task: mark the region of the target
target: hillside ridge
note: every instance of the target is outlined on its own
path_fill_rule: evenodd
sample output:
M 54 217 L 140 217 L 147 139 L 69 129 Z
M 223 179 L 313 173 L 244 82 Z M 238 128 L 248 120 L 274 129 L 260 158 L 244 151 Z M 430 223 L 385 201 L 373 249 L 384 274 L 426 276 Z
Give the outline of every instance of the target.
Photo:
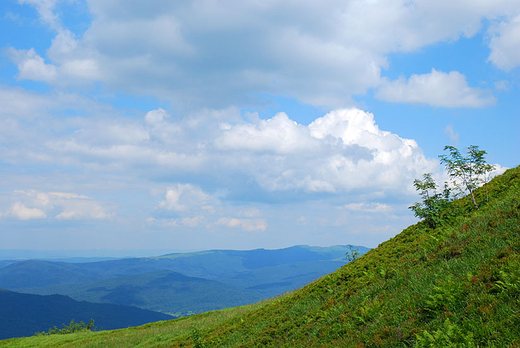
M 448 207 L 451 219 L 433 230 L 423 221 L 408 227 L 399 234 L 335 272 L 325 276 L 292 293 L 254 305 L 201 314 L 186 318 L 117 331 L 72 334 L 66 344 L 63 338 L 50 338 L 46 341 L 30 338 L 0 342 L 0 346 L 38 346 L 65 345 L 98 346 L 101 342 L 116 346 L 223 347 L 296 347 L 444 347 L 448 346 L 471 347 L 514 347 L 520 345 L 520 182 L 520 166 L 506 172 L 475 191 L 475 196 L 482 204 L 479 210 L 473 209 L 471 201 L 466 197 L 450 203 Z

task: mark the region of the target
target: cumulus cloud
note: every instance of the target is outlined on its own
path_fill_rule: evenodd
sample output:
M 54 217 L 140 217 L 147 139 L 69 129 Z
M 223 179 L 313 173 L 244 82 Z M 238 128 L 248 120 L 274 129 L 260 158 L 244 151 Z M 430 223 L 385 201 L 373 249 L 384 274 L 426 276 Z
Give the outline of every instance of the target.
M 351 211 L 357 212 L 370 213 L 377 213 L 375 214 L 383 213 L 387 213 L 392 211 L 392 209 L 390 205 L 379 203 L 351 203 L 344 206 L 344 209 Z
M 102 76 L 100 70 L 99 63 L 95 56 L 94 52 L 88 53 L 82 43 L 76 39 L 75 35 L 67 29 L 62 27 L 57 16 L 51 17 L 53 5 L 46 9 L 44 15 L 40 10 L 40 15 L 45 17 L 44 22 L 49 23 L 51 27 L 57 31 L 57 35 L 53 38 L 51 47 L 46 52 L 48 58 L 52 63 L 49 64 L 32 48 L 28 50 L 11 48 L 6 49 L 6 53 L 10 60 L 17 65 L 18 69 L 17 79 L 22 80 L 28 80 L 43 81 L 56 86 L 63 86 L 87 83 L 100 80 Z M 32 1 L 32 5 L 37 1 Z
M 61 24 L 58 16 L 55 12 L 55 8 L 59 0 L 17 0 L 21 4 L 28 4 L 34 6 L 38 12 L 41 20 L 52 28 L 57 29 L 61 28 Z
M 492 36 L 489 44 L 491 51 L 488 60 L 501 69 L 508 71 L 520 66 L 520 14 L 507 20 L 504 20 L 493 26 L 491 32 Z
M 184 211 L 188 211 L 194 209 L 203 209 L 207 210 L 213 208 L 209 205 L 211 197 L 199 188 L 190 184 L 178 184 L 174 187 L 168 188 L 165 195 L 165 199 L 159 203 L 159 207 L 163 209 L 181 212 Z
M 284 114 L 275 115 L 272 119 L 256 121 L 251 123 L 225 124 L 214 142 L 217 149 L 226 151 L 232 159 L 229 164 L 236 166 L 236 170 L 245 171 L 249 177 L 253 177 L 262 188 L 269 191 L 303 191 L 309 193 L 339 193 L 357 188 L 378 187 L 400 187 L 404 177 L 411 175 L 417 170 L 432 168 L 434 164 L 426 159 L 415 141 L 410 139 L 403 139 L 396 135 L 379 129 L 372 114 L 355 108 L 335 110 L 317 119 L 307 126 L 300 125 L 290 119 Z
M 56 219 L 63 220 L 84 219 L 105 220 L 110 218 L 114 216 L 114 213 L 110 213 L 106 212 L 104 208 L 95 202 L 87 201 L 76 201 L 74 202 L 70 202 L 65 205 L 62 212 L 55 216 Z
M 168 112 L 162 108 L 158 108 L 160 109 L 152 110 L 146 113 L 145 118 L 145 123 L 149 125 L 155 125 L 163 123 L 169 116 Z
M 320 146 L 319 142 L 311 137 L 306 127 L 298 124 L 292 120 L 284 113 L 278 113 L 273 118 L 266 120 L 260 120 L 256 123 L 245 123 L 233 126 L 228 124 L 221 126 L 223 135 L 215 141 L 217 148 L 224 149 L 237 149 L 248 150 L 258 152 L 269 152 L 285 154 L 308 151 L 312 151 Z
M 216 195 L 208 194 L 198 187 L 190 184 L 177 184 L 175 187 L 166 189 L 165 199 L 158 204 L 159 210 L 174 211 L 178 217 L 174 218 L 155 217 L 151 217 L 146 220 L 147 224 L 151 226 L 157 226 L 165 228 L 173 228 L 177 229 L 186 228 L 193 229 L 201 226 L 204 224 L 208 227 L 219 227 L 239 228 L 246 231 L 265 231 L 267 228 L 267 223 L 265 219 L 261 218 L 261 211 L 257 208 L 253 208 L 243 209 L 234 207 L 232 204 L 222 204 Z M 235 214 L 239 217 L 227 217 L 226 214 Z
M 30 208 L 26 207 L 23 203 L 17 202 L 12 206 L 11 211 L 11 215 L 20 220 L 42 219 L 47 217 L 47 216 L 43 210 L 36 208 Z
M 51 64 L 46 64 L 43 58 L 37 54 L 33 48 L 26 50 L 17 50 L 13 48 L 7 49 L 7 54 L 12 61 L 18 66 L 18 73 L 17 78 L 21 80 L 28 80 L 43 81 L 51 83 L 51 82 L 55 81 L 58 75 L 57 67 Z
M 438 161 L 426 159 L 414 139 L 404 139 L 393 133 L 379 129 L 372 114 L 356 108 L 334 110 L 315 120 L 307 126 L 297 123 L 284 113 L 280 113 L 267 120 L 238 118 L 234 109 L 220 112 L 188 114 L 184 117 L 169 117 L 164 109 L 150 110 L 141 121 L 113 118 L 74 118 L 61 125 L 72 130 L 49 141 L 40 139 L 43 128 L 38 127 L 29 137 L 27 126 L 19 137 L 19 151 L 5 150 L 0 157 L 10 161 L 27 161 L 90 168 L 100 172 L 122 175 L 129 172 L 151 180 L 167 177 L 169 182 L 185 182 L 169 188 L 160 206 L 162 210 L 179 212 L 192 206 L 206 204 L 211 206 L 216 202 L 196 186 L 186 181 L 187 176 L 193 178 L 193 184 L 203 180 L 207 186 L 225 192 L 230 197 L 252 196 L 249 191 L 256 190 L 256 196 L 263 192 L 272 197 L 276 191 L 299 195 L 327 193 L 336 194 L 362 189 L 399 191 L 421 173 L 435 171 Z M 12 137 L 12 131 L 4 135 Z
M 397 103 L 406 103 L 425 104 L 437 107 L 453 108 L 460 107 L 478 108 L 492 105 L 497 101 L 490 91 L 485 90 L 468 86 L 465 76 L 457 71 L 453 71 L 446 73 L 432 69 L 431 73 L 419 75 L 414 74 L 407 80 L 402 78 L 392 81 L 385 81 L 376 93 L 376 98 L 386 101 Z
M 20 66 L 20 76 L 62 84 L 72 84 L 99 81 L 118 91 L 151 94 L 170 100 L 177 105 L 219 107 L 251 103 L 252 96 L 264 93 L 289 95 L 307 103 L 335 107 L 352 105 L 351 96 L 363 93 L 381 84 L 381 70 L 389 66 L 388 55 L 397 52 L 410 52 L 438 42 L 454 41 L 462 37 L 472 37 L 481 29 L 483 17 L 492 20 L 501 16 L 518 14 L 518 6 L 511 0 L 481 2 L 467 6 L 466 2 L 438 1 L 431 3 L 423 0 L 412 3 L 395 0 L 371 2 L 328 0 L 324 3 L 302 2 L 244 2 L 239 5 L 233 0 L 222 1 L 217 4 L 204 0 L 168 3 L 161 0 L 150 1 L 145 6 L 139 2 L 92 0 L 87 3 L 93 19 L 86 32 L 76 37 L 59 21 L 57 1 L 23 0 L 36 8 L 42 20 L 57 32 L 47 55 L 53 65 L 45 64 L 39 56 L 25 59 L 33 68 Z M 492 51 L 490 60 L 507 70 L 518 64 L 517 16 L 498 25 L 490 44 Z M 482 102 L 481 95 L 474 100 L 465 100 L 464 105 Z
M 232 228 L 240 228 L 249 231 L 265 231 L 267 228 L 267 224 L 265 220 L 259 219 L 244 219 L 224 217 L 216 221 L 215 224 L 217 226 L 224 226 Z
M 58 220 L 85 219 L 103 220 L 111 218 L 115 215 L 108 207 L 103 205 L 102 203 L 84 195 L 68 192 L 43 192 L 35 190 L 14 190 L 8 198 L 6 202 L 17 200 L 4 215 L 13 217 L 20 220 L 40 219 L 44 219 L 51 215 Z

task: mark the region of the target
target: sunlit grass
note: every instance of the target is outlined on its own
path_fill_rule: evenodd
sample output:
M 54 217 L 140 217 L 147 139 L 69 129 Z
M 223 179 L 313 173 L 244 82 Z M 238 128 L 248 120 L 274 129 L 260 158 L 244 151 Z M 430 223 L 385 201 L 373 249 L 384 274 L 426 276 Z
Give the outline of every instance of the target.
M 257 304 L 225 309 L 177 319 L 147 324 L 142 326 L 123 329 L 106 331 L 84 332 L 62 335 L 54 335 L 22 338 L 18 338 L 0 341 L 0 347 L 68 347 L 72 346 L 91 347 L 167 347 L 172 339 L 179 336 L 188 335 L 194 330 L 215 326 L 235 317 L 243 315 L 251 311 L 259 308 L 268 303 L 270 301 L 265 301 Z

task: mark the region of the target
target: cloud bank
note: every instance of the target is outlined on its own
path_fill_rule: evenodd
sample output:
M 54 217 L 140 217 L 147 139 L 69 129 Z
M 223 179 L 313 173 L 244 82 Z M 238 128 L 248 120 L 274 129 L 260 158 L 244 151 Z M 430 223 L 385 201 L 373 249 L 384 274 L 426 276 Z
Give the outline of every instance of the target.
M 305 103 L 336 108 L 352 105 L 352 96 L 365 94 L 367 90 L 383 85 L 379 93 L 384 100 L 430 104 L 445 107 L 480 107 L 492 103 L 493 99 L 476 88 L 468 87 L 463 77 L 456 72 L 444 73 L 433 71 L 428 75 L 413 75 L 409 81 L 386 82 L 381 75 L 389 65 L 388 54 L 413 52 L 433 44 L 471 37 L 481 30 L 483 19 L 493 22 L 488 29 L 490 55 L 488 59 L 500 69 L 511 70 L 520 65 L 519 46 L 520 10 L 514 0 L 483 1 L 467 3 L 463 1 L 421 1 L 405 2 L 394 0 L 380 2 L 328 0 L 324 2 L 248 2 L 195 0 L 169 3 L 162 0 L 149 1 L 144 5 L 138 2 L 90 0 L 86 3 L 93 19 L 83 33 L 75 34 L 65 27 L 58 16 L 58 1 L 20 1 L 36 7 L 42 21 L 57 34 L 46 52 L 9 48 L 8 54 L 19 69 L 18 78 L 43 81 L 56 86 L 82 85 L 86 83 L 101 82 L 120 92 L 155 96 L 169 100 L 179 107 L 201 106 L 219 108 L 235 105 L 249 105 L 259 94 L 288 95 Z M 448 94 L 455 88 L 462 88 L 456 95 L 464 98 L 460 102 L 438 95 L 427 99 L 427 94 L 436 82 L 447 82 Z M 406 98 L 407 93 L 417 84 L 421 88 L 421 94 Z M 391 86 L 401 91 L 392 93 Z
M 44 219 L 48 218 L 56 220 L 104 220 L 112 218 L 114 215 L 113 207 L 110 207 L 105 203 L 98 201 L 86 196 L 68 192 L 44 192 L 33 190 L 16 190 L 7 196 L 1 197 L 0 202 L 0 208 L 3 204 L 4 213 L 0 215 L 6 218 L 13 218 L 19 220 L 23 220 Z M 11 202 L 15 202 L 9 208 L 5 207 L 12 203 Z
M 483 90 L 479 88 L 473 88 L 468 86 L 465 76 L 455 71 L 447 73 L 442 72 L 432 69 L 431 73 L 419 75 L 414 74 L 407 81 L 403 78 L 392 81 L 385 80 L 380 88 L 376 91 L 376 97 L 382 100 L 397 103 L 406 103 L 425 104 L 436 107 L 454 108 L 459 107 L 479 108 L 495 104 L 496 100 L 489 90 Z

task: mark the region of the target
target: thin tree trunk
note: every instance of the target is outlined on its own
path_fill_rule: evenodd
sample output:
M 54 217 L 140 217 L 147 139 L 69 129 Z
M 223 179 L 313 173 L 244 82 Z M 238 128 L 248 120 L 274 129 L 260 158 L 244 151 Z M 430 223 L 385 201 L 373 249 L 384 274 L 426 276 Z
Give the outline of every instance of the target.
M 472 199 L 472 201 L 476 209 L 478 210 L 479 208 L 477 204 L 472 190 L 470 190 L 470 194 Z

